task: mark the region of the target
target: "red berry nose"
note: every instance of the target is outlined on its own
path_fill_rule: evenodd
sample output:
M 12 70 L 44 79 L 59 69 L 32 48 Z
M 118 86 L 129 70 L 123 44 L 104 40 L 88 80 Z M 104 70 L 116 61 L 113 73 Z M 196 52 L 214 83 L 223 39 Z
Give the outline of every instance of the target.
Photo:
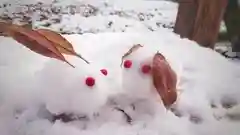
M 142 73 L 147 74 L 151 71 L 151 66 L 149 65 L 143 65 L 141 69 Z
M 103 75 L 104 73 L 105 77 L 108 73 L 106 69 L 101 69 L 100 71 L 101 71 Z
M 95 79 L 92 77 L 87 77 L 85 81 L 86 85 L 90 87 L 91 87 L 95 85 Z
M 124 67 L 127 68 L 131 68 L 132 64 L 132 61 L 131 60 L 128 60 L 124 61 Z

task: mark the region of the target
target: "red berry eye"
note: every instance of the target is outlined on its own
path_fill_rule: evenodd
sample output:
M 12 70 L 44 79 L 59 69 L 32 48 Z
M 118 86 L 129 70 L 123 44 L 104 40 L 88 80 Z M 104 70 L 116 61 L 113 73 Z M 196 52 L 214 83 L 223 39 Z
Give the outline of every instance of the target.
M 151 66 L 149 65 L 143 65 L 141 68 L 142 73 L 147 74 L 151 71 Z
M 124 67 L 127 68 L 131 68 L 132 64 L 132 61 L 131 60 L 128 60 L 124 61 Z
M 104 73 L 105 77 L 108 73 L 106 69 L 101 69 L 100 71 L 101 71 L 103 75 Z
M 90 87 L 91 87 L 95 85 L 95 79 L 92 77 L 87 77 L 85 81 L 86 85 Z

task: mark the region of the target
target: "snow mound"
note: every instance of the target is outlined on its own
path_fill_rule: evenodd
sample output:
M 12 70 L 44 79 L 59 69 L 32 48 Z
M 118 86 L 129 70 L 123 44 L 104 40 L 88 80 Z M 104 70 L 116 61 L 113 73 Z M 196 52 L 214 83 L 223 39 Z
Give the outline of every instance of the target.
M 49 135 L 84 134 L 88 135 L 93 134 L 127 134 L 131 135 L 158 134 L 168 135 L 172 134 L 181 135 L 199 135 L 203 134 L 222 135 L 235 134 L 239 132 L 240 122 L 236 120 L 235 116 L 239 115 L 240 78 L 239 67 L 216 52 L 210 49 L 200 47 L 196 43 L 180 37 L 166 30 L 157 32 L 131 33 L 110 33 L 74 35 L 64 35 L 74 46 L 75 50 L 90 62 L 89 66 L 80 59 L 72 56 L 65 56 L 76 68 L 71 67 L 65 63 L 35 54 L 11 39 L 0 36 L 0 44 L 2 48 L 0 51 L 0 71 L 1 75 L 0 84 L 0 133 L 4 135 Z M 162 53 L 178 76 L 178 99 L 172 111 L 165 109 L 151 82 L 151 76 L 142 74 L 140 70 L 141 65 L 151 63 L 153 57 L 156 52 Z M 120 66 L 123 54 L 129 50 L 134 44 L 140 44 L 144 46 L 124 59 L 133 61 L 132 67 L 128 69 Z M 56 120 L 56 116 L 62 113 L 73 115 L 74 119 L 66 123 L 61 120 Z M 85 84 L 86 79 L 88 76 L 95 78 L 95 85 L 91 88 Z M 100 72 L 101 69 L 105 69 L 109 72 L 106 76 Z

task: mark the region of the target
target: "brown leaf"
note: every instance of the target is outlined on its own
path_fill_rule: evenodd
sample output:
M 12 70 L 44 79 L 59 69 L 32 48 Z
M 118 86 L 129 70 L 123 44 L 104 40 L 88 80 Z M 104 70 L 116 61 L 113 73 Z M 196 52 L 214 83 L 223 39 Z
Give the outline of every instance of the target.
M 121 67 L 123 63 L 123 59 L 130 55 L 132 53 L 136 51 L 141 47 L 144 47 L 140 44 L 135 44 L 137 45 L 134 45 L 122 56 Z
M 4 22 L 0 22 L 0 36 L 8 36 L 7 33 L 7 32 L 9 25 L 12 25 L 10 23 Z
M 36 30 L 37 32 L 46 38 L 50 41 L 54 43 L 55 47 L 60 51 L 60 53 L 68 54 L 69 55 L 73 55 L 78 57 L 85 61 L 85 62 L 89 64 L 89 62 L 80 55 L 75 52 L 73 47 L 71 43 L 67 41 L 64 37 L 57 33 L 53 31 L 46 29 L 40 29 Z
M 70 66 L 75 67 L 69 63 L 59 51 L 54 45 L 54 44 L 41 35 L 37 32 L 31 29 L 22 27 L 17 25 L 10 25 L 8 29 L 8 35 L 10 36 L 18 42 L 20 43 L 31 50 L 39 54 L 43 55 L 47 57 L 55 58 L 62 61 L 67 62 Z
M 57 44 L 58 44 L 57 49 L 59 49 L 60 52 L 66 54 L 70 54 L 71 56 L 73 51 L 74 53 L 74 50 L 72 44 L 70 43 L 64 38 L 59 34 L 53 31 L 46 29 L 40 29 L 36 30 L 37 32 L 45 37 L 49 40 Z
M 13 25 L 12 22 L 3 21 L 5 22 L 0 22 L 0 33 L 5 36 L 8 36 L 8 33 L 7 35 L 9 28 L 10 27 Z M 30 24 L 25 24 L 23 25 L 19 25 L 20 27 L 27 28 L 32 28 L 32 25 Z
M 168 109 L 177 99 L 176 87 L 177 81 L 177 77 L 175 72 L 174 72 L 169 64 L 165 58 L 160 52 L 156 53 L 153 59 L 152 67 L 152 71 L 153 83 L 163 102 L 164 106 Z

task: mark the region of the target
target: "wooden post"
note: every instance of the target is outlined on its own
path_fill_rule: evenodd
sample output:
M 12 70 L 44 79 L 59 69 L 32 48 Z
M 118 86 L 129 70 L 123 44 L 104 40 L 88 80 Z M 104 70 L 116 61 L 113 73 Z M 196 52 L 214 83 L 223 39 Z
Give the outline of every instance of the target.
M 175 28 L 175 33 L 179 34 L 183 37 L 189 38 L 190 40 L 194 40 L 202 46 L 206 47 L 213 48 L 218 36 L 219 31 L 220 23 L 223 17 L 224 12 L 227 4 L 227 0 L 180 0 L 179 3 L 179 9 L 176 21 Z
M 196 0 L 179 0 L 179 3 L 178 12 L 175 25 L 174 32 L 180 35 L 181 37 L 186 38 L 190 38 L 193 28 L 195 19 L 197 12 L 197 5 Z

